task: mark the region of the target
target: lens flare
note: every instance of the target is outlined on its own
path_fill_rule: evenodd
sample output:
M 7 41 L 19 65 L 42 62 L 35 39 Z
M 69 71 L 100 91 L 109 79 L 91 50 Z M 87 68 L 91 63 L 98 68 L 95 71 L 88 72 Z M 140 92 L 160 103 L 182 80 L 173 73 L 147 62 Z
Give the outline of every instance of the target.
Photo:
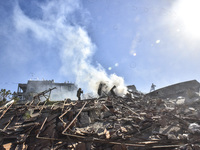
M 181 25 L 184 30 L 185 34 L 186 32 L 188 36 L 189 35 L 190 38 L 200 38 L 200 19 L 199 21 L 200 15 L 200 11 L 199 7 L 200 5 L 200 1 L 198 0 L 180 0 L 175 3 L 173 10 L 175 12 L 176 18 Z

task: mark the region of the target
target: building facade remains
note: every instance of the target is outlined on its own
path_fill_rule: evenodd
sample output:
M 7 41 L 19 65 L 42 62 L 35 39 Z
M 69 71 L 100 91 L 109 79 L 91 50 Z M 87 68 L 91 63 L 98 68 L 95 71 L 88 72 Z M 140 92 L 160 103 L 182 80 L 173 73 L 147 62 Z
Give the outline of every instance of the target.
M 32 100 L 33 97 L 39 93 L 52 88 L 56 87 L 57 88 L 51 91 L 50 100 L 63 100 L 67 98 L 73 99 L 77 98 L 76 97 L 77 86 L 73 83 L 65 83 L 67 82 L 61 83 L 55 83 L 54 80 L 28 80 L 27 84 L 18 84 L 17 96 L 18 96 L 20 100 Z

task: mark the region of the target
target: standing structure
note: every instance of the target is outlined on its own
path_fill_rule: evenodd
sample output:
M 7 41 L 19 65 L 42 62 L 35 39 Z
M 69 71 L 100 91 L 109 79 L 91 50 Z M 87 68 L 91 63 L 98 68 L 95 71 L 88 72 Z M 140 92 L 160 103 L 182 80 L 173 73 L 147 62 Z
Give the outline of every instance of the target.
M 54 80 L 28 80 L 27 84 L 18 84 L 17 96 L 18 96 L 20 100 L 32 100 L 33 97 L 39 93 L 49 89 L 52 88 L 57 87 L 51 93 L 50 99 L 53 100 L 63 100 L 66 98 L 76 99 L 76 95 L 77 87 L 74 83 L 65 83 L 67 82 L 61 83 L 55 83 Z

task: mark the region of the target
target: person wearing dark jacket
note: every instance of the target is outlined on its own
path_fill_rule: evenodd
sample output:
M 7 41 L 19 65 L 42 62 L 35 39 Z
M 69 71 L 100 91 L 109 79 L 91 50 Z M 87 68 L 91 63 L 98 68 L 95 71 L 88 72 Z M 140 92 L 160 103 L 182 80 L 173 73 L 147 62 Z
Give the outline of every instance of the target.
M 81 93 L 83 93 L 83 92 L 80 87 L 77 92 L 78 101 L 79 100 L 81 100 Z
M 100 83 L 98 89 L 97 93 L 98 93 L 99 96 L 103 95 L 102 94 L 102 89 L 103 85 L 104 84 Z
M 114 91 L 115 87 L 116 88 L 115 84 L 110 91 L 111 95 L 115 97 L 116 95 Z

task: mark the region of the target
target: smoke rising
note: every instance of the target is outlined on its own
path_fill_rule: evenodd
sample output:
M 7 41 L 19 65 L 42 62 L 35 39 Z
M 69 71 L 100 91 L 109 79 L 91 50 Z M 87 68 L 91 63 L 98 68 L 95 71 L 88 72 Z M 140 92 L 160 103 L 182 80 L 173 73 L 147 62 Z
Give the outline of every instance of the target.
M 114 84 L 117 86 L 116 91 L 117 94 L 122 95 L 126 93 L 126 87 L 123 78 L 118 76 L 114 74 L 108 75 L 104 69 L 100 64 L 92 65 L 92 59 L 94 52 L 95 54 L 96 47 L 93 43 L 86 30 L 86 26 L 89 19 L 88 12 L 82 8 L 80 2 L 77 0 L 59 0 L 57 1 L 48 1 L 44 3 L 37 3 L 38 8 L 40 8 L 41 12 L 40 16 L 36 18 L 32 18 L 24 13 L 18 4 L 15 8 L 13 20 L 14 20 L 16 30 L 21 33 L 28 34 L 33 34 L 34 38 L 41 41 L 58 48 L 61 61 L 61 66 L 59 70 L 60 75 L 68 77 L 72 77 L 76 79 L 76 84 L 84 90 L 84 92 L 91 92 L 96 94 L 100 82 L 105 82 L 110 90 Z M 85 24 L 80 26 L 80 22 Z M 56 53 L 56 50 L 51 52 Z

